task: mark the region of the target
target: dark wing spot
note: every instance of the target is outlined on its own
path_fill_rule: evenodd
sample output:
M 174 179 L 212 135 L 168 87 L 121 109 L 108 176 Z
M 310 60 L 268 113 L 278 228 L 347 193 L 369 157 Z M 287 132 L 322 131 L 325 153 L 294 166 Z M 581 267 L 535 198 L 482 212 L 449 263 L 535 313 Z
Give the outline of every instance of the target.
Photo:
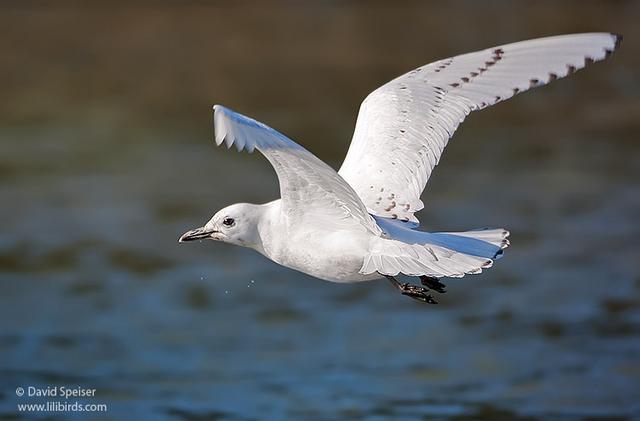
M 589 57 L 585 57 L 584 61 L 585 65 L 588 65 L 593 63 L 594 62 L 593 58 Z
M 576 67 L 572 65 L 567 65 L 568 73 L 568 74 L 572 74 L 576 72 Z
M 463 76 L 462 81 L 466 83 L 469 82 L 469 78 L 465 77 L 464 78 Z
M 514 87 L 513 92 L 514 95 L 519 93 L 520 91 L 520 89 L 519 88 L 515 88 Z
M 617 48 L 619 47 L 623 39 L 623 36 L 619 34 L 615 34 L 616 37 L 615 46 Z
M 470 73 L 471 77 L 475 77 L 479 75 L 480 74 L 476 72 L 472 72 Z
M 430 247 L 428 247 L 426 248 L 429 253 L 434 257 L 435 261 L 439 261 L 438 257 L 437 256 Z
M 556 80 L 558 78 L 557 74 L 553 73 L 549 73 L 549 82 Z
M 459 83 L 453 83 L 449 85 L 452 87 L 458 87 L 459 85 Z
M 538 85 L 539 81 L 539 80 L 535 78 L 531 78 L 533 79 L 530 79 L 530 87 L 534 87 Z

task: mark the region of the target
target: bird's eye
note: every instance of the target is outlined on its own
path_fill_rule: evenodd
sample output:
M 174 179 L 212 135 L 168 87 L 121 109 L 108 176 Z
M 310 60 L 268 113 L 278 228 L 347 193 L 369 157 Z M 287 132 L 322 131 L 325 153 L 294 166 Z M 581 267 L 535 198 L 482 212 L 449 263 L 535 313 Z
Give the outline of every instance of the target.
M 235 222 L 233 218 L 225 218 L 223 221 L 223 225 L 230 227 L 234 225 Z

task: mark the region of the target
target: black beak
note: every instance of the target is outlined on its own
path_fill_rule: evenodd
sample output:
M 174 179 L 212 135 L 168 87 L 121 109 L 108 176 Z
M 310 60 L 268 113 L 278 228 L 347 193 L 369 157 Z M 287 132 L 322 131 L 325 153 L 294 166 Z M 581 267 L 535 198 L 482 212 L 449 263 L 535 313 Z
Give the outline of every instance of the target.
M 179 242 L 184 242 L 204 239 L 209 238 L 212 234 L 217 232 L 217 231 L 204 228 L 205 227 L 201 227 L 196 229 L 189 231 L 185 233 L 179 238 Z

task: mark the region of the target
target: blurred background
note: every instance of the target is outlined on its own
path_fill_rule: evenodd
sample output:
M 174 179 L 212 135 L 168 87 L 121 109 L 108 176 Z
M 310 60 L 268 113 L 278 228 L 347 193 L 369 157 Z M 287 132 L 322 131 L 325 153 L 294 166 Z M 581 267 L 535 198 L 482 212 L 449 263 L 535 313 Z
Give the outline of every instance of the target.
M 18 417 L 16 403 L 36 401 L 15 397 L 15 387 L 65 385 L 97 388 L 96 397 L 82 402 L 108 404 L 107 418 L 164 417 L 175 419 L 365 419 L 640 418 L 640 46 L 640 1 L 281 2 L 177 1 L 56 2 L 7 0 L 0 3 L 0 222 L 0 417 Z M 424 192 L 423 229 L 442 231 L 488 226 L 510 228 L 512 246 L 493 268 L 480 275 L 451 280 L 439 306 L 426 306 L 398 294 L 384 281 L 355 285 L 329 284 L 277 266 L 254 252 L 211 242 L 177 244 L 180 233 L 204 223 L 217 209 L 237 201 L 261 203 L 278 197 L 277 177 L 264 158 L 213 147 L 210 106 L 218 102 L 269 124 L 301 143 L 337 169 L 347 149 L 359 104 L 370 91 L 395 76 L 436 59 L 527 38 L 584 31 L 621 32 L 626 38 L 614 56 L 570 77 L 472 115 L 459 129 Z

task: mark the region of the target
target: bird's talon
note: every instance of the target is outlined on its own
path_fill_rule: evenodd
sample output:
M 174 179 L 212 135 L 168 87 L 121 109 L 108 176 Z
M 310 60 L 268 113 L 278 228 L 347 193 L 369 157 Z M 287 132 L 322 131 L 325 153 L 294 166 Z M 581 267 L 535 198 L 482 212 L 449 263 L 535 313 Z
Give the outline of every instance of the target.
M 428 292 L 430 289 L 408 283 L 401 283 L 396 280 L 393 276 L 384 275 L 393 285 L 394 287 L 398 289 L 401 294 L 409 297 L 416 300 L 427 303 L 432 304 L 439 304 Z
M 421 283 L 429 289 L 433 290 L 439 293 L 446 293 L 446 285 L 445 285 L 436 278 L 428 276 L 420 276 Z

